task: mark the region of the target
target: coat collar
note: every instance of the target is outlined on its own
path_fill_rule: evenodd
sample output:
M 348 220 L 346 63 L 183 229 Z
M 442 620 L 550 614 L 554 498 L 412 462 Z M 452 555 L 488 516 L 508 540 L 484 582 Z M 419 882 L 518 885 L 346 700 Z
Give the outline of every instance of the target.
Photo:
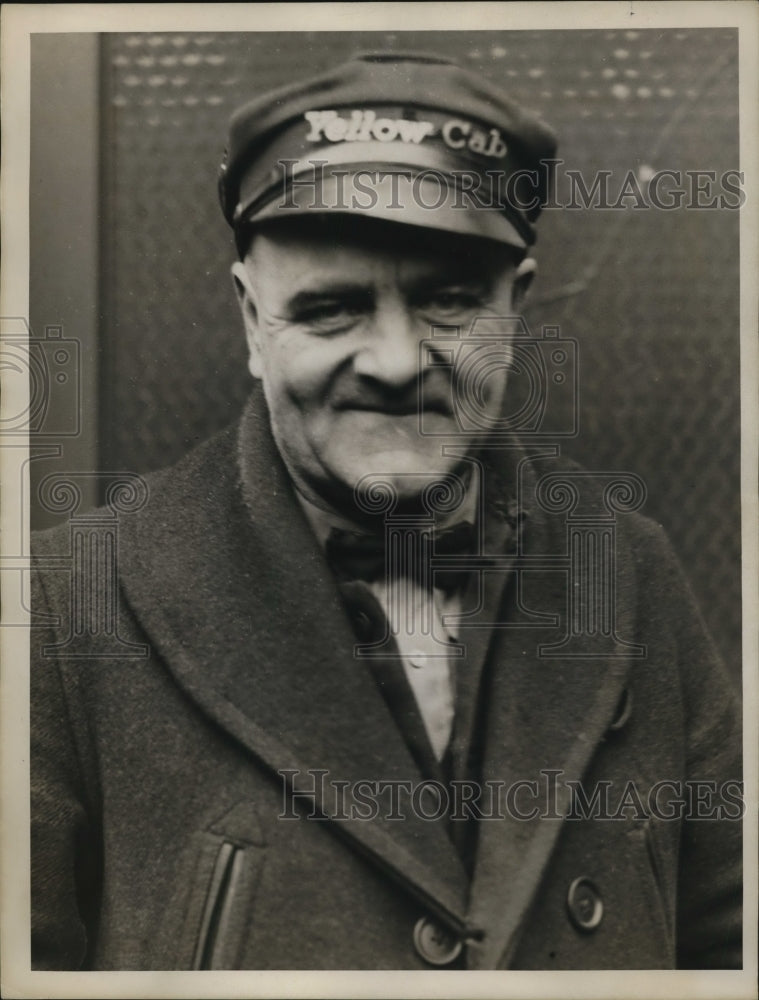
M 153 478 L 147 511 L 123 524 L 119 565 L 125 596 L 153 645 L 181 688 L 211 718 L 271 770 L 300 772 L 295 782 L 312 786 L 308 770 L 327 771 L 317 803 L 328 816 L 339 813 L 333 782 L 423 780 L 366 665 L 353 657 L 354 638 L 335 581 L 302 511 L 272 439 L 262 399 L 249 404 L 236 434 L 231 429 L 194 452 L 174 469 Z M 580 778 L 594 747 L 610 721 L 624 681 L 626 661 L 617 657 L 570 663 L 540 657 L 537 645 L 555 640 L 555 629 L 509 627 L 525 614 L 521 587 L 509 588 L 509 611 L 497 610 L 498 599 L 484 602 L 479 614 L 497 614 L 492 632 L 483 779 L 510 782 L 533 778 L 540 768 L 562 769 L 564 778 Z M 443 825 L 408 815 L 406 822 L 387 821 L 381 812 L 374 820 L 337 820 L 339 832 L 457 933 L 485 927 L 486 937 L 470 947 L 472 967 L 493 968 L 508 961 L 558 832 L 559 822 L 506 819 L 481 823 L 476 865 L 472 885 Z M 558 551 L 565 530 L 533 505 L 524 542 L 515 556 Z M 565 614 L 566 585 L 558 573 L 545 569 L 533 573 L 532 598 L 551 615 Z M 505 451 L 506 482 L 530 466 L 514 446 Z M 472 630 L 472 647 L 481 646 L 472 660 L 483 662 L 490 630 Z
M 309 770 L 327 771 L 315 797 L 328 817 L 351 811 L 348 793 L 341 808 L 335 783 L 406 781 L 416 785 L 423 780 L 366 663 L 354 658 L 355 637 L 345 614 L 336 583 L 298 503 L 269 432 L 265 411 L 259 400 L 246 409 L 238 435 L 228 432 L 201 448 L 172 471 L 154 478 L 147 513 L 124 528 L 120 569 L 125 596 L 175 680 L 195 703 L 263 763 L 275 771 L 301 772 L 293 779 L 300 789 L 315 786 Z M 384 807 L 375 819 L 336 820 L 338 829 L 457 933 L 465 933 L 468 879 L 444 825 L 409 816 L 408 823 L 386 820 Z

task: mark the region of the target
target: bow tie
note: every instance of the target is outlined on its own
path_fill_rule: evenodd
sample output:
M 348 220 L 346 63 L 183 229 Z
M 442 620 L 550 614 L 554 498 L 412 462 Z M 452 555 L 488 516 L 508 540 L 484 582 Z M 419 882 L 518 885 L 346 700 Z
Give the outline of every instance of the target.
M 328 562 L 339 579 L 373 582 L 383 578 L 386 572 L 385 537 L 374 534 L 361 534 L 333 527 L 326 543 L 326 554 Z M 475 539 L 475 528 L 470 522 L 461 522 L 453 527 L 434 533 L 434 555 L 466 555 L 473 551 Z M 434 571 L 434 585 L 448 592 L 452 591 L 463 585 L 470 570 L 447 569 Z M 428 579 L 428 570 L 421 559 L 411 561 L 415 564 L 405 568 L 407 575 L 421 583 Z

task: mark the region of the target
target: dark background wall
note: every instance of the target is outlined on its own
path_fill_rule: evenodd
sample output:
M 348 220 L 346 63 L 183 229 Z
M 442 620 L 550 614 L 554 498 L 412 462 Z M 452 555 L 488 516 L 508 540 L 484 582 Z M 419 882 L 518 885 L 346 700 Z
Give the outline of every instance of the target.
M 229 278 L 234 245 L 216 203 L 215 186 L 229 112 L 257 91 L 330 66 L 358 50 L 392 47 L 450 54 L 505 86 L 518 101 L 538 112 L 560 135 L 559 157 L 589 181 L 598 170 L 608 170 L 613 200 L 630 170 L 643 180 L 656 170 L 724 172 L 738 167 L 737 35 L 733 30 L 709 30 L 205 34 L 117 34 L 96 38 L 97 59 L 77 61 L 74 36 L 46 36 L 63 67 L 78 67 L 71 85 L 98 98 L 99 188 L 77 206 L 84 216 L 96 205 L 101 239 L 97 259 L 96 353 L 90 352 L 88 372 L 97 379 L 97 432 L 91 454 L 92 468 L 146 471 L 172 462 L 198 441 L 233 418 L 249 387 L 241 328 Z M 632 471 L 643 477 L 649 494 L 645 511 L 666 527 L 685 566 L 709 624 L 736 677 L 740 670 L 739 244 L 737 211 L 683 207 L 677 210 L 548 210 L 540 221 L 537 254 L 541 271 L 526 318 L 534 331 L 551 324 L 578 341 L 580 433 L 561 446 L 590 469 Z M 71 266 L 77 252 L 60 228 L 73 209 L 39 217 L 32 247 L 33 320 L 53 324 L 63 301 L 41 273 L 51 240 Z M 45 64 L 40 43 L 32 51 L 39 132 L 58 119 L 55 102 L 71 102 Z M 89 117 L 69 126 L 70 141 L 83 157 L 93 142 Z M 33 169 L 55 186 L 56 160 L 33 143 Z M 92 279 L 92 265 L 84 256 L 81 281 Z

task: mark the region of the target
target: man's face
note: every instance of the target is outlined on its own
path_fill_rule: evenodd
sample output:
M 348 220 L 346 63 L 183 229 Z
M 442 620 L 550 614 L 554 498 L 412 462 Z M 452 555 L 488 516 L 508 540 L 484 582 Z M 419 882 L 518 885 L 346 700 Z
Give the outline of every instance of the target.
M 451 367 L 420 366 L 420 341 L 430 338 L 433 326 L 459 326 L 464 336 L 476 316 L 511 316 L 515 307 L 515 292 L 522 280 L 509 253 L 490 242 L 370 220 L 343 221 L 339 229 L 305 220 L 274 226 L 256 235 L 245 260 L 233 268 L 246 327 L 252 375 L 262 380 L 275 440 L 292 477 L 306 497 L 325 500 L 343 510 L 353 510 L 353 488 L 366 474 L 378 474 L 393 483 L 401 499 L 408 500 L 424 485 L 453 471 L 474 447 L 473 434 L 463 434 L 454 413 Z M 506 388 L 507 369 L 503 366 L 488 377 L 484 386 L 484 413 L 498 417 Z M 455 444 L 458 456 L 443 455 L 444 440 Z M 424 433 L 420 432 L 420 399 L 424 404 Z

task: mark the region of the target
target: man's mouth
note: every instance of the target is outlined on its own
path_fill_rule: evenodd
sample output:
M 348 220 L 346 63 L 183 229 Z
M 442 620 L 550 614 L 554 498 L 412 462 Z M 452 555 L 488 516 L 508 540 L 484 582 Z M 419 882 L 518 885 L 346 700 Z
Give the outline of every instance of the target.
M 374 413 L 385 416 L 393 416 L 402 417 L 436 413 L 445 416 L 452 416 L 451 407 L 445 400 L 431 401 L 425 400 L 424 407 L 420 407 L 419 403 L 416 399 L 412 401 L 402 400 L 395 401 L 391 400 L 375 401 L 363 399 L 364 400 L 352 400 L 339 404 L 336 408 L 342 410 L 349 410 Z

